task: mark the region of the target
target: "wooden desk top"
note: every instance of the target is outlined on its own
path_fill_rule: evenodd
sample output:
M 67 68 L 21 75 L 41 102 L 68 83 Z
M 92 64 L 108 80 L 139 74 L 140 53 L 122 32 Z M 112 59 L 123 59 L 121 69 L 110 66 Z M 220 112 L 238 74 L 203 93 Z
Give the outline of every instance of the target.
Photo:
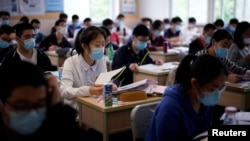
M 229 82 L 226 84 L 227 86 L 226 90 L 239 92 L 240 93 L 250 94 L 250 87 L 245 85 L 248 85 L 246 84 L 249 83 L 250 85 L 250 82 L 244 82 L 247 83 L 242 85 L 241 86 L 241 82 L 240 84 L 238 83 L 229 83 Z
M 142 65 L 138 67 L 138 72 L 140 73 L 144 73 L 152 75 L 162 75 L 167 74 L 172 70 L 178 66 L 179 62 L 168 62 L 166 63 L 162 64 L 164 65 L 158 65 L 150 64 Z
M 97 102 L 97 98 L 91 97 L 77 97 L 77 101 L 80 103 L 82 103 L 91 107 L 99 111 L 104 112 L 111 112 L 127 109 L 135 107 L 136 105 L 146 103 L 159 101 L 163 98 L 159 96 L 147 96 L 149 97 L 145 100 L 142 100 L 130 102 L 125 102 L 122 104 L 113 104 L 113 106 L 111 107 L 105 107 L 103 103 L 101 102 Z
M 179 55 L 180 53 L 180 51 L 172 49 L 168 49 L 167 53 L 165 53 L 162 51 L 150 51 L 149 54 L 156 55 L 164 56 L 168 56 Z

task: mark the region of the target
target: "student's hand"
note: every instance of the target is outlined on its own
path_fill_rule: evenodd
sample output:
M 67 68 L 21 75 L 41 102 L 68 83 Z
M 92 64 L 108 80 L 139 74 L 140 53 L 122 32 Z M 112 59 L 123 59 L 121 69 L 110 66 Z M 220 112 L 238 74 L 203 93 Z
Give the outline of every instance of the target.
M 158 65 L 162 65 L 163 64 L 163 60 L 161 59 L 157 59 L 156 61 L 155 59 L 155 64 Z
M 97 95 L 98 96 L 102 94 L 103 88 L 103 84 L 95 84 L 89 88 L 90 94 L 93 95 Z
M 241 80 L 242 80 L 242 76 L 235 74 L 229 74 L 228 79 L 227 81 L 230 82 L 235 83 Z
M 60 96 L 59 89 L 58 80 L 56 76 L 50 75 L 46 75 L 46 77 L 48 84 L 48 97 L 50 97 L 50 102 L 51 106 L 56 104 L 60 102 Z
M 129 67 L 130 70 L 134 72 L 137 72 L 138 70 L 138 64 L 136 63 L 131 63 Z
M 117 90 L 117 86 L 118 85 L 114 84 L 112 86 L 112 91 L 116 91 Z
M 49 47 L 49 51 L 54 51 L 58 49 L 58 46 L 54 45 L 52 45 Z

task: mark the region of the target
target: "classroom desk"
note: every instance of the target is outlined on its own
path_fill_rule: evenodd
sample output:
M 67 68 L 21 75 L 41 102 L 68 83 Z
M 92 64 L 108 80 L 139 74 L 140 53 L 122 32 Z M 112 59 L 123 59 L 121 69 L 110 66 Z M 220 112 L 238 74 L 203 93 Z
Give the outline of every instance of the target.
M 180 61 L 187 55 L 188 55 L 189 48 L 184 46 L 179 46 L 181 47 L 174 47 L 170 49 L 176 50 L 180 52 L 179 55 L 179 60 L 180 58 L 179 62 Z
M 136 82 L 145 79 L 149 79 L 156 80 L 158 83 L 158 85 L 162 85 L 165 86 L 166 84 L 167 77 L 169 72 L 178 66 L 179 62 L 167 62 L 169 63 L 164 63 L 164 64 L 159 66 L 157 65 L 151 64 L 143 65 L 138 67 L 138 72 L 134 72 L 133 75 L 133 81 Z
M 227 87 L 225 91 L 221 94 L 221 97 L 218 103 L 219 105 L 226 106 L 234 106 L 241 110 L 245 111 L 246 110 L 250 110 L 250 87 L 245 87 L 235 84 L 231 83 L 227 83 Z M 248 81 L 247 83 L 249 83 Z
M 170 62 L 179 61 L 180 59 L 179 57 L 180 51 L 171 49 L 168 49 L 167 53 L 163 53 L 163 51 L 150 51 L 149 53 L 152 59 L 154 60 L 158 59 L 162 59 L 164 63 L 165 62 Z
M 79 106 L 79 118 L 80 122 L 86 124 L 86 125 L 95 129 L 103 134 L 103 141 L 108 141 L 109 139 L 109 135 L 111 134 L 129 130 L 131 129 L 131 125 L 130 116 L 132 109 L 137 105 L 145 103 L 160 101 L 163 97 L 151 96 L 153 97 L 149 97 L 145 100 L 136 101 L 132 102 L 127 102 L 123 105 L 114 105 L 111 107 L 105 107 L 102 102 L 97 102 L 96 98 L 90 97 L 78 97 L 77 99 Z
M 53 66 L 54 65 L 58 67 L 61 67 L 66 59 L 67 59 L 67 56 L 60 56 L 55 52 L 57 51 L 48 51 L 44 52 L 46 53 L 50 60 Z

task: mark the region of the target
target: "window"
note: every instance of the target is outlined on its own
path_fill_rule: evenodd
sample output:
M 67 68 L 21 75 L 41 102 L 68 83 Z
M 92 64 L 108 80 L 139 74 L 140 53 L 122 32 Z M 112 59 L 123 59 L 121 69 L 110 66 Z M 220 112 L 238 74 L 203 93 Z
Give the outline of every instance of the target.
M 215 16 L 214 14 L 214 20 L 218 19 L 222 19 L 226 22 L 227 22 L 232 18 L 234 18 L 234 12 L 235 0 L 215 0 L 215 4 L 214 8 L 215 14 L 214 12 Z
M 240 20 L 238 21 L 249 20 L 250 18 L 250 12 L 249 14 L 248 9 L 250 9 L 250 1 L 248 0 L 236 0 L 235 3 L 236 3 L 235 6 L 236 7 L 235 10 L 235 17 L 236 17 Z
M 183 22 L 187 22 L 188 18 L 191 17 L 195 17 L 198 24 L 199 23 L 207 23 L 207 5 L 207 1 L 205 1 L 206 3 L 201 4 L 200 2 L 197 2 L 197 0 L 172 0 L 172 17 L 178 16 L 182 18 Z
M 113 1 L 107 0 L 90 0 L 90 14 L 93 21 L 97 21 L 100 22 L 104 19 L 107 18 L 111 18 L 112 14 L 112 6 L 111 2 Z

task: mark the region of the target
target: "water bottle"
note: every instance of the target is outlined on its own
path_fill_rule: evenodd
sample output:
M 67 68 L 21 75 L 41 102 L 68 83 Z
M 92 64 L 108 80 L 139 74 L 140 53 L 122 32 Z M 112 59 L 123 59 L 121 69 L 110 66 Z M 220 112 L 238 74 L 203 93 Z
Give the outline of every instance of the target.
M 58 72 L 58 79 L 61 80 L 62 79 L 62 75 L 63 67 L 59 67 Z
M 238 124 L 236 118 L 237 108 L 232 106 L 229 106 L 225 108 L 225 117 L 223 123 L 225 125 L 237 125 Z
M 168 41 L 165 41 L 163 45 L 163 53 L 167 53 L 168 47 L 169 49 L 169 45 Z
M 112 43 L 109 43 L 108 52 L 108 57 L 109 61 L 112 61 L 114 56 L 114 51 Z

